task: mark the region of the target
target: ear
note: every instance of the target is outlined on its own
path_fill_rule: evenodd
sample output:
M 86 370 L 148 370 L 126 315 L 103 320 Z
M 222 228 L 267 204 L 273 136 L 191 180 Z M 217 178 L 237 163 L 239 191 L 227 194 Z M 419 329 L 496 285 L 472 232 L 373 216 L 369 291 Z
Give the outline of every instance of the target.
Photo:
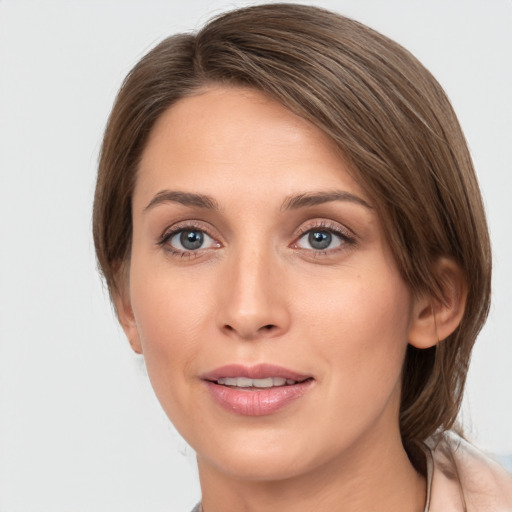
M 439 285 L 441 297 L 437 298 L 427 295 L 417 297 L 413 309 L 413 316 L 409 334 L 409 343 L 417 348 L 422 349 L 432 347 L 452 334 L 461 322 L 465 309 L 467 294 L 467 284 L 464 274 L 458 265 L 452 259 L 442 257 L 438 260 L 435 271 Z
M 142 348 L 138 329 L 131 303 L 130 293 L 129 278 L 128 273 L 120 269 L 117 273 L 116 282 L 116 287 L 112 294 L 114 304 L 119 322 L 124 331 L 133 350 L 138 354 L 142 354 Z

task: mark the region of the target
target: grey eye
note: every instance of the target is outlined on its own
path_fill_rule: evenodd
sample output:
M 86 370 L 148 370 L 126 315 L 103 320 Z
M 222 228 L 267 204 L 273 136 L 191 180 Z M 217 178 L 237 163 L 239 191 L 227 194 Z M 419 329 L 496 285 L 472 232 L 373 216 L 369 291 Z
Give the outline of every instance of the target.
M 215 241 L 203 231 L 196 229 L 184 229 L 177 232 L 170 238 L 168 243 L 174 248 L 183 251 L 193 251 L 206 248 L 215 245 Z
M 204 240 L 204 236 L 202 232 L 198 231 L 182 231 L 180 235 L 180 242 L 183 247 L 188 250 L 194 250 L 200 248 L 202 245 Z
M 311 231 L 308 235 L 308 241 L 311 247 L 315 249 L 321 250 L 326 249 L 330 246 L 332 239 L 332 234 L 328 232 L 324 231 Z
M 340 235 L 329 230 L 321 229 L 314 229 L 305 233 L 297 242 L 297 246 L 302 249 L 322 251 L 323 250 L 334 249 L 341 246 L 346 240 Z

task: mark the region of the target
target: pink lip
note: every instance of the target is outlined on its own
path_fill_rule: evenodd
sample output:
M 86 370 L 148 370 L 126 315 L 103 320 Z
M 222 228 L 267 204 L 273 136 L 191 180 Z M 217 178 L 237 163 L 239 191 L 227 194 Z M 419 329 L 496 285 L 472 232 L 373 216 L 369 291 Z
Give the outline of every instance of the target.
M 218 368 L 202 375 L 201 378 L 205 380 L 215 381 L 224 377 L 246 377 L 254 379 L 258 379 L 272 377 L 279 377 L 298 381 L 302 381 L 312 377 L 311 375 L 300 374 L 280 366 L 269 364 L 260 364 L 252 366 L 247 366 L 239 364 L 230 364 Z
M 246 366 L 235 364 L 223 366 L 201 376 L 204 381 L 211 395 L 218 404 L 228 411 L 245 416 L 261 416 L 275 413 L 293 401 L 303 396 L 306 391 L 310 388 L 314 381 L 311 375 L 304 375 L 278 366 L 267 364 L 261 364 L 254 366 Z M 296 384 L 269 388 L 249 388 L 239 389 L 217 384 L 217 380 L 223 377 L 246 377 L 254 379 L 259 379 L 271 377 L 279 377 L 296 381 Z

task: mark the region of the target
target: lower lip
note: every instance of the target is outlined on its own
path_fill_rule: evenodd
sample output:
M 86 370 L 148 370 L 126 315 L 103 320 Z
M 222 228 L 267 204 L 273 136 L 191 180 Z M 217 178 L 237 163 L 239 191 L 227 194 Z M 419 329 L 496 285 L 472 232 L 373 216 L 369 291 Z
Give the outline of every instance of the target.
M 262 416 L 271 414 L 280 410 L 292 402 L 302 397 L 307 390 L 312 386 L 313 379 L 291 385 L 268 388 L 236 388 L 224 386 L 210 381 L 205 381 L 211 394 L 218 404 L 228 411 L 238 414 L 248 416 Z

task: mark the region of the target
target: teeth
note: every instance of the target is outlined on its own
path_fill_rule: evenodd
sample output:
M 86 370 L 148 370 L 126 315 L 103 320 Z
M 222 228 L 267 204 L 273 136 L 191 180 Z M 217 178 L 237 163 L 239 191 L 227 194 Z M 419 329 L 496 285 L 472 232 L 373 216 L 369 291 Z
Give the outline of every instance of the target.
M 270 380 L 272 380 L 272 385 L 275 386 L 281 386 L 285 385 L 287 379 L 278 377 L 274 377 Z
M 243 377 L 240 377 L 236 378 L 236 384 L 233 384 L 239 387 L 250 387 L 254 384 L 252 384 L 252 379 L 247 378 Z
M 261 388 L 268 388 L 273 386 L 273 378 L 269 377 L 271 378 L 259 379 L 254 379 L 252 380 L 253 384 L 254 387 Z
M 253 379 L 245 377 L 239 377 L 233 378 L 225 377 L 217 380 L 218 384 L 243 388 L 253 387 L 260 388 L 268 388 L 276 386 L 292 385 L 296 383 L 296 381 L 290 379 L 286 379 L 281 377 L 271 377 L 260 379 Z

